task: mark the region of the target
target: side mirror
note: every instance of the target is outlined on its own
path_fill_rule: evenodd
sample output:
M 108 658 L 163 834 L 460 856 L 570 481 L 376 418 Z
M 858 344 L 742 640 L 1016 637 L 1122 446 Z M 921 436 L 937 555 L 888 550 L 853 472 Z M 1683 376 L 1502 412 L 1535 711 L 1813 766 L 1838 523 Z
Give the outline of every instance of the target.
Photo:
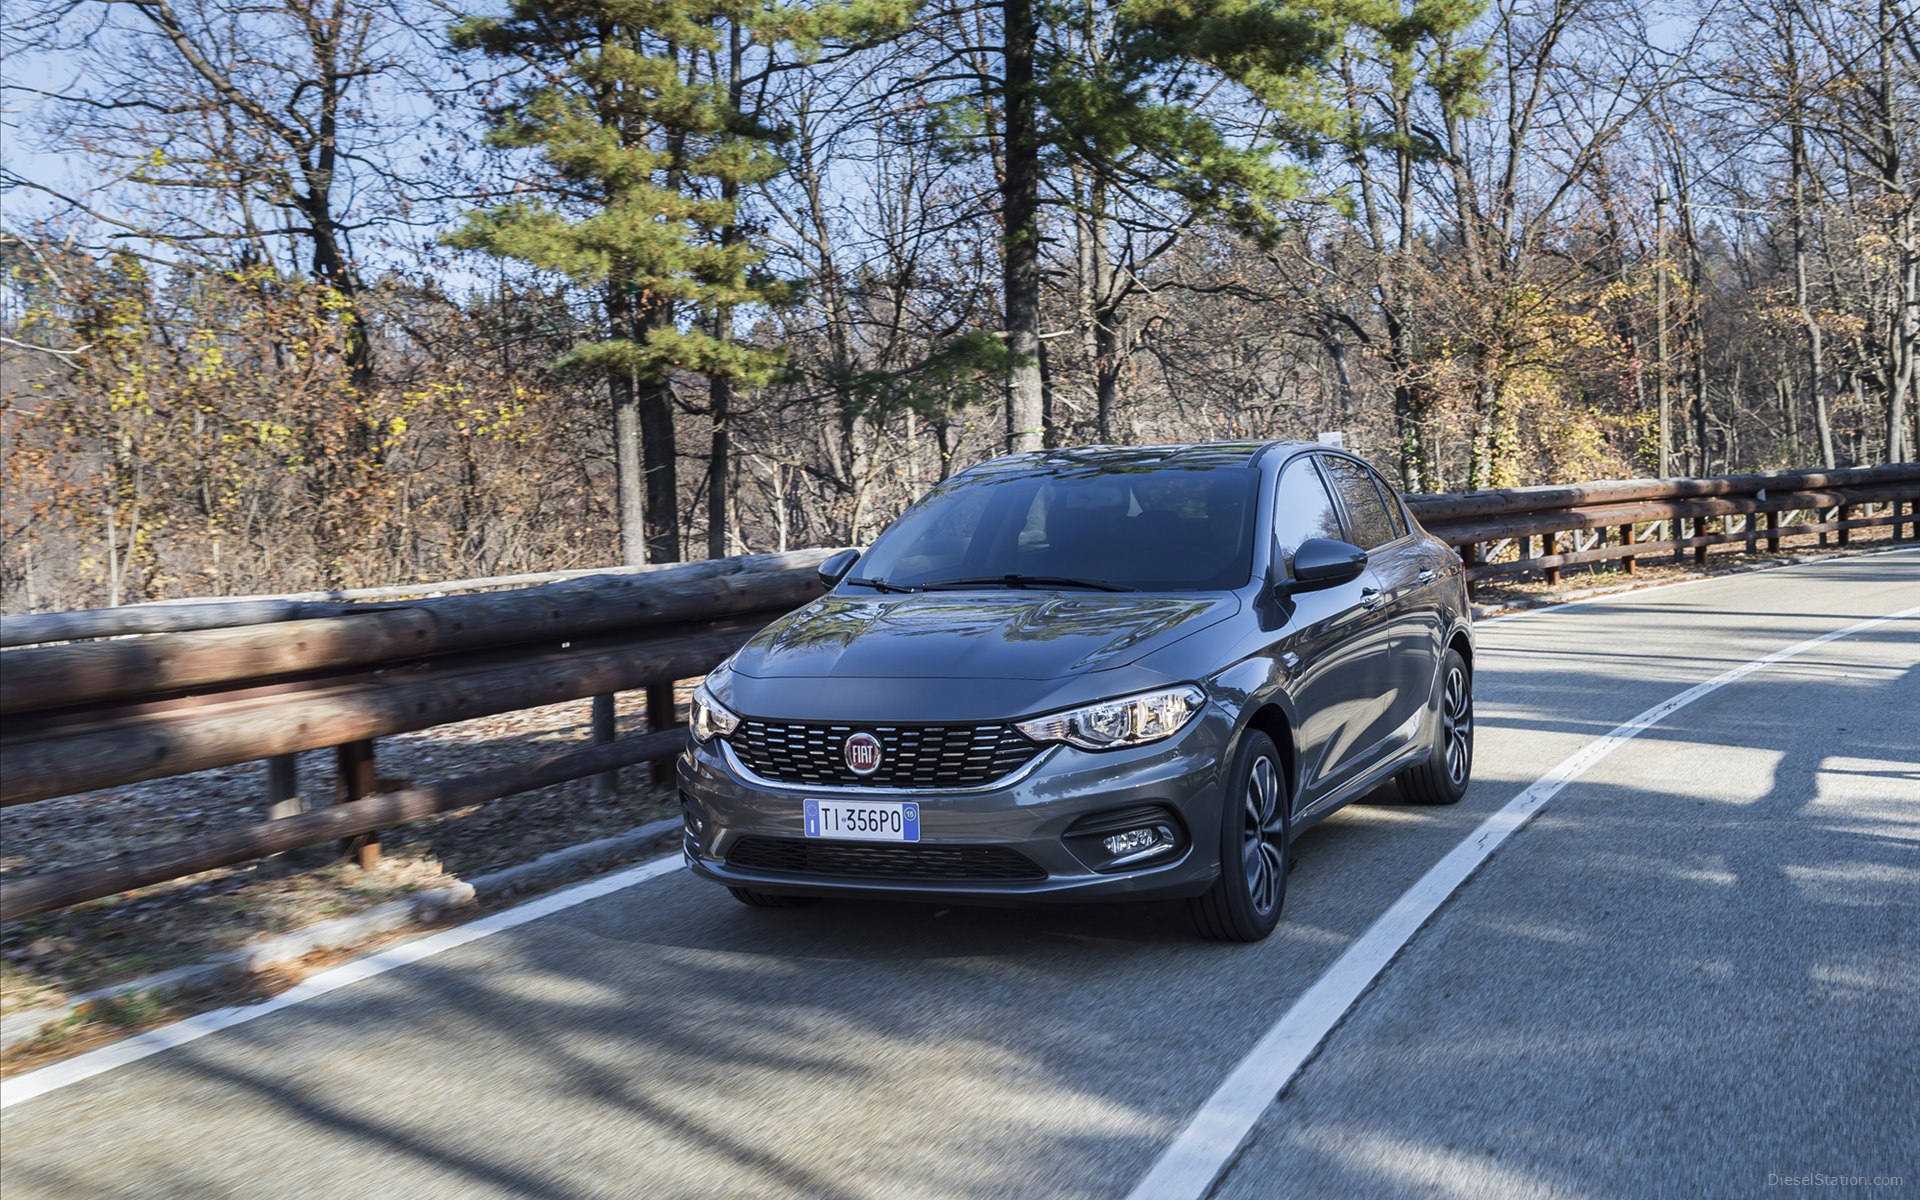
M 859 549 L 846 549 L 833 554 L 821 562 L 817 568 L 819 578 L 824 586 L 832 588 L 849 573 L 862 554 Z
M 1296 549 L 1293 559 L 1292 591 L 1313 591 L 1349 582 L 1359 577 L 1367 563 L 1367 552 L 1349 543 L 1325 538 L 1313 538 L 1305 541 Z

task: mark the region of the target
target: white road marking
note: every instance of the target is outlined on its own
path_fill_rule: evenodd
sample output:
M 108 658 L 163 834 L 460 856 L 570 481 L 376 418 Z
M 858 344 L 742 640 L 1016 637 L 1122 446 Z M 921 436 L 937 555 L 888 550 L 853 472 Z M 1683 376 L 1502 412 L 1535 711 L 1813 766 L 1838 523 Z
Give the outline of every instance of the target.
M 1920 606 L 1857 623 L 1793 645 L 1724 672 L 1649 709 L 1578 750 L 1509 801 L 1416 881 L 1274 1024 L 1205 1103 L 1130 1195 L 1129 1200 L 1170 1200 L 1204 1197 L 1245 1141 L 1256 1122 L 1369 985 L 1446 900 L 1512 835 L 1563 789 L 1622 745 L 1677 711 L 1750 674 L 1831 642 L 1892 622 L 1920 616 Z
M 284 992 L 259 1003 L 214 1010 L 179 1021 L 0 1082 L 0 1109 L 11 1107 L 103 1073 L 257 1019 L 469 943 L 659 877 L 681 868 L 684 860 L 676 853 L 559 891 L 434 934 L 319 972 Z

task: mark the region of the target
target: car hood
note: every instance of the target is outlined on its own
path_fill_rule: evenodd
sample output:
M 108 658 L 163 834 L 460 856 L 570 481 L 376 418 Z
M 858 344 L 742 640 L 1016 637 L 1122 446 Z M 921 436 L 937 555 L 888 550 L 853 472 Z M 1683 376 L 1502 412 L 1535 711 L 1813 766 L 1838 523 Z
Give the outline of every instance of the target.
M 767 627 L 744 647 L 733 664 L 736 673 L 757 678 L 962 679 L 1050 680 L 1123 666 L 1228 618 L 1240 607 L 1233 594 L 1062 595 L 1054 592 L 996 591 L 863 596 L 834 593 L 813 602 Z

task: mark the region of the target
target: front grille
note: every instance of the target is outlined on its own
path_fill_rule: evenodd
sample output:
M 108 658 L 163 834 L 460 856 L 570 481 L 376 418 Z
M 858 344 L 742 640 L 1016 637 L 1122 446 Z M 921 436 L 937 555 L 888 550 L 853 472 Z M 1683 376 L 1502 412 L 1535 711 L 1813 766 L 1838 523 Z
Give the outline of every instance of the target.
M 1000 846 L 829 843 L 803 839 L 745 836 L 736 841 L 727 856 L 728 866 L 791 875 L 804 875 L 904 881 L 976 881 L 1044 879 L 1045 871 L 1019 852 Z
M 736 752 L 748 768 L 766 779 L 797 784 L 935 789 L 979 786 L 1004 777 L 1033 759 L 1042 749 L 1008 724 L 928 726 L 789 723 L 744 718 L 731 740 Z M 876 736 L 882 744 L 881 767 L 872 775 L 860 777 L 847 766 L 842 748 L 848 737 L 858 731 Z

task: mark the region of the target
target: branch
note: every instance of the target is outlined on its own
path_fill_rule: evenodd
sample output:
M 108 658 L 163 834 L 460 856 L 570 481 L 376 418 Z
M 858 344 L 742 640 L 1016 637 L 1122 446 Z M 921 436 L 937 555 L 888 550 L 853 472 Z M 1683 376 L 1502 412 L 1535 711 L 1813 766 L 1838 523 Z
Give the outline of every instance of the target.
M 108 2 L 128 4 L 140 10 L 175 47 L 190 67 L 213 87 L 223 100 L 265 125 L 290 146 L 301 146 L 303 141 L 298 131 L 284 124 L 263 106 L 245 95 L 195 44 L 167 0 L 108 0 Z
M 75 357 L 83 354 L 91 348 L 92 343 L 88 343 L 74 349 L 64 350 L 21 342 L 9 337 L 0 336 L 0 342 L 21 349 L 62 357 Z

